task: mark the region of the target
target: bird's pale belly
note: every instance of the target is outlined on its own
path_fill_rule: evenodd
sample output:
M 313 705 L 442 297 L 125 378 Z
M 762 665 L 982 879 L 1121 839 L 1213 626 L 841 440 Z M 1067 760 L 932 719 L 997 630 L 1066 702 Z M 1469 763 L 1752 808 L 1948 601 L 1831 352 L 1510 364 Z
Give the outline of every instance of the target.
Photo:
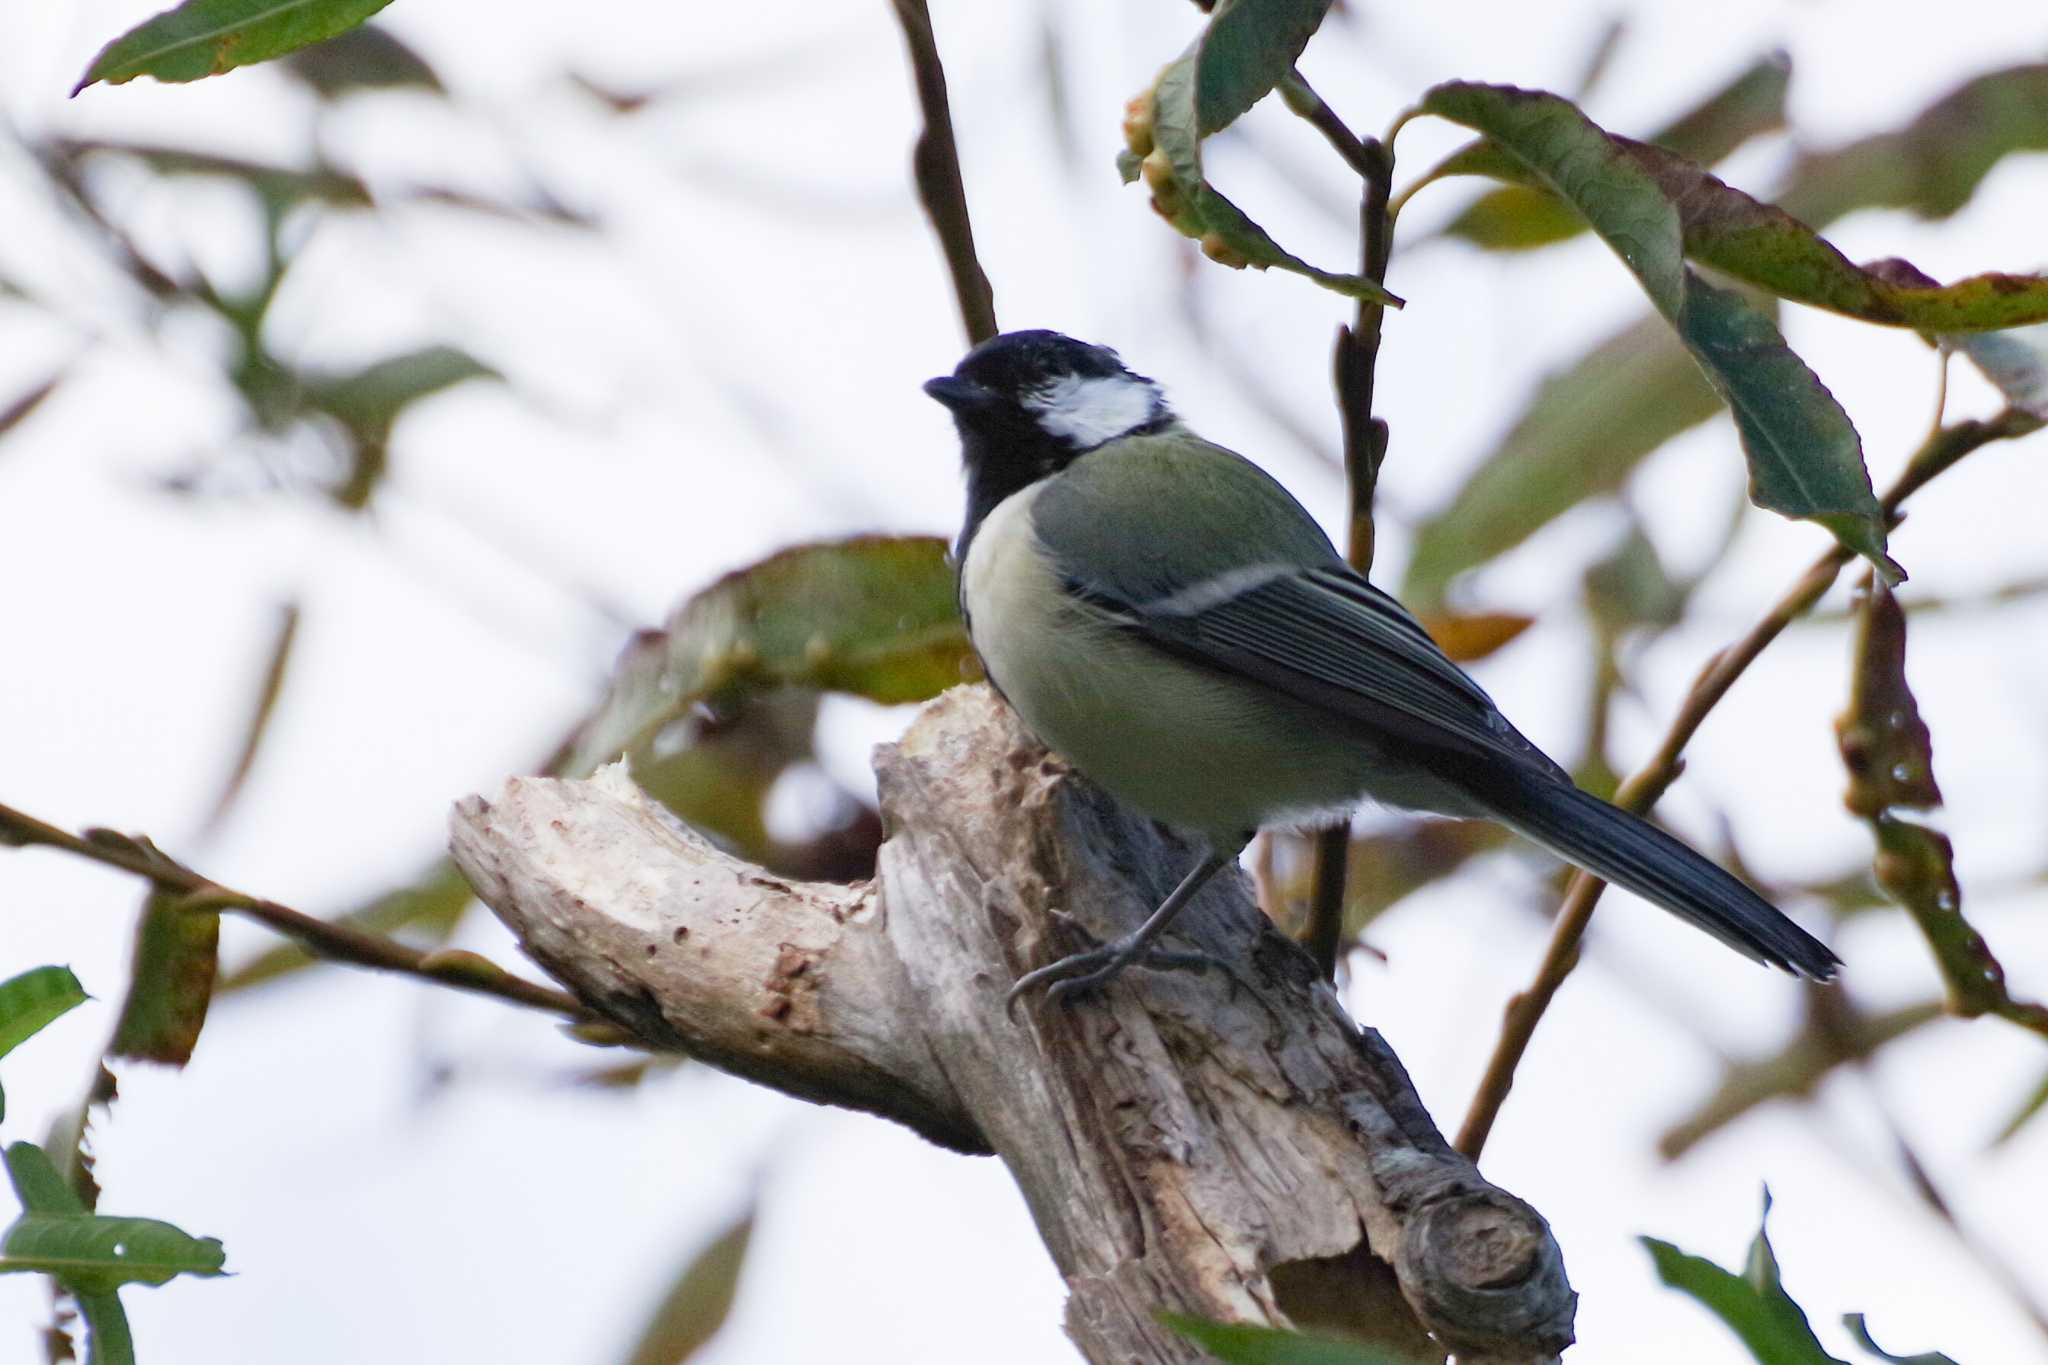
M 1065 599 L 1044 563 L 1024 549 L 1023 527 L 1003 525 L 1006 518 L 1028 514 L 1028 493 L 999 506 L 977 537 L 962 575 L 975 644 L 992 678 L 1035 733 L 1095 781 L 1154 818 L 1223 841 L 1266 825 L 1310 823 L 1348 810 L 1367 799 L 1412 809 L 1446 810 L 1448 797 L 1423 775 L 1399 776 L 1409 766 L 1381 764 L 1369 745 L 1343 735 L 1304 705 L 1243 681 L 1181 663 Z

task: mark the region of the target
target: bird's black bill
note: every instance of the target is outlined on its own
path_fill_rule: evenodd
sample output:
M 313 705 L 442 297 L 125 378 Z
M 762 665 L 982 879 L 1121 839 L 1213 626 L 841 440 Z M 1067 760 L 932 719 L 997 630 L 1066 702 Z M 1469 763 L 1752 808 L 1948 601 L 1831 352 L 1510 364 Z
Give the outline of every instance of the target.
M 957 412 L 984 407 L 996 401 L 996 395 L 981 384 L 955 376 L 941 376 L 927 381 L 923 386 L 924 392 L 947 408 Z

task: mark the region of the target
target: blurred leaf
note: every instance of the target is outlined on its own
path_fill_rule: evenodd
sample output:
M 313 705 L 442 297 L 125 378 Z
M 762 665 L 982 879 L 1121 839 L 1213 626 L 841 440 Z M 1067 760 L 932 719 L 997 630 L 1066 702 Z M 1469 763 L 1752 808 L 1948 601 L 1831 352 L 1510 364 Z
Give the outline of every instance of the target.
M 1452 874 L 1474 857 L 1507 844 L 1509 837 L 1502 827 L 1483 821 L 1424 819 L 1392 830 L 1354 837 L 1349 848 L 1342 929 L 1346 940 L 1356 940 L 1374 920 L 1412 893 Z M 1309 894 L 1309 871 L 1305 865 L 1300 875 L 1281 888 L 1283 899 L 1305 903 Z
M 373 203 L 367 185 L 358 177 L 321 164 L 308 168 L 281 166 L 231 156 L 155 144 L 89 139 L 60 141 L 55 146 L 67 157 L 106 155 L 133 157 L 160 175 L 210 177 L 234 180 L 249 186 L 266 204 L 279 208 L 309 201 L 350 208 L 368 207 Z
M 765 801 L 773 785 L 792 764 L 812 756 L 818 698 L 815 692 L 797 688 L 773 688 L 757 695 L 732 697 L 716 709 L 705 703 L 667 725 L 649 742 L 629 752 L 633 780 L 693 828 L 722 837 L 734 853 L 756 863 L 766 863 L 773 845 L 765 823 Z
M 923 700 L 979 674 L 955 602 L 955 581 L 943 541 L 934 537 L 863 537 L 797 547 L 727 576 L 677 607 L 663 630 L 643 632 L 624 652 L 606 700 L 580 730 L 561 771 L 578 776 L 656 739 L 670 726 L 698 708 L 783 685 L 850 693 L 888 704 Z
M 1655 316 L 1639 320 L 1563 371 L 1545 380 L 1501 442 L 1486 456 L 1444 508 L 1418 526 L 1400 597 L 1416 610 L 1426 612 L 1441 602 L 1452 578 L 1512 548 L 1586 498 L 1619 489 L 1645 457 L 1671 437 L 1721 411 L 1720 402 L 1668 325 Z
M 137 926 L 131 981 L 108 1050 L 108 1056 L 146 1060 L 181 1068 L 190 1058 L 207 1015 L 218 967 L 219 915 L 212 911 L 178 909 L 178 897 L 160 890 L 150 893 Z
M 1681 620 L 1691 585 L 1675 582 L 1637 519 L 1631 518 L 1627 534 L 1610 554 L 1587 568 L 1583 580 L 1587 611 L 1604 636 L 1612 638 L 1639 626 L 1669 627 Z
M 1141 161 L 1154 208 L 1183 234 L 1201 241 L 1205 252 L 1222 263 L 1234 266 L 1278 267 L 1345 295 L 1399 307 L 1400 300 L 1363 275 L 1326 272 L 1286 252 L 1260 227 L 1204 179 L 1201 157 L 1203 95 L 1201 88 L 1203 40 L 1198 40 L 1182 57 L 1165 67 L 1152 90 L 1149 105 L 1149 130 L 1142 140 L 1149 150 Z
M 405 937 L 425 947 L 445 942 L 474 896 L 471 887 L 449 858 L 437 858 L 418 878 L 357 908 L 333 916 L 332 923 L 374 934 L 388 935 L 404 928 L 418 931 Z M 262 984 L 310 966 L 316 959 L 297 944 L 288 943 L 269 949 L 240 967 L 228 972 L 216 986 L 216 994 L 225 994 Z
M 1647 1236 L 1639 1239 L 1650 1252 L 1662 1282 L 1693 1297 L 1732 1329 L 1760 1365 L 1848 1365 L 1823 1351 L 1803 1311 L 1782 1289 L 1776 1259 L 1765 1230 L 1771 1201 L 1767 1190 L 1764 1199 L 1764 1219 L 1752 1244 L 1744 1275 L 1737 1275 L 1705 1259 L 1683 1252 L 1671 1244 Z
M 1202 138 L 1212 135 L 1235 121 L 1287 77 L 1330 6 L 1331 0 L 1225 0 L 1217 4 L 1205 29 L 1195 45 L 1197 131 Z
M 2048 1107 L 2048 1074 L 2044 1076 L 2034 1090 L 2002 1127 L 1992 1140 L 1992 1146 L 2000 1145 L 2010 1140 L 2033 1118 Z
M 0 1058 L 4 1056 L 53 1021 L 90 998 L 69 967 L 50 965 L 24 971 L 0 983 Z
M 103 47 L 71 94 L 75 95 L 97 81 L 116 85 L 146 74 L 164 82 L 188 82 L 287 54 L 354 28 L 388 4 L 390 0 L 189 0 L 175 9 L 157 15 Z
M 6 1167 L 24 1212 L 0 1237 L 0 1273 L 35 1272 L 50 1274 L 67 1287 L 82 1293 L 106 1292 L 128 1283 L 162 1284 L 177 1275 L 214 1276 L 223 1273 L 224 1251 L 218 1239 L 191 1237 L 170 1224 L 147 1218 L 112 1217 L 87 1213 L 39 1147 L 19 1141 L 5 1149 Z
M 230 774 L 201 828 L 202 839 L 219 828 L 232 808 L 253 768 L 278 702 L 289 665 L 301 617 L 300 606 L 295 601 L 282 604 L 261 682 Z
M 1422 618 L 1422 624 L 1438 646 L 1448 657 L 1460 663 L 1470 663 L 1486 658 L 1515 639 L 1534 623 L 1534 617 L 1513 613 L 1432 613 Z
M 1859 1345 L 1884 1360 L 1899 1365 L 1959 1365 L 1950 1356 L 1936 1352 L 1930 1352 L 1908 1356 L 1897 1355 L 1883 1350 L 1871 1337 L 1863 1313 L 1844 1314 L 1843 1322 Z
M 2011 405 L 2043 418 L 2048 418 L 2048 323 L 2010 330 L 1946 336 L 1939 339 L 1967 356 Z
M 1906 623 L 1895 597 L 1880 586 L 1873 586 L 1862 600 L 1854 642 L 1850 703 L 1836 723 L 1839 745 L 1851 782 L 1844 803 L 1871 824 L 1879 848 L 1874 868 L 1878 883 L 1909 913 L 1927 942 L 1947 986 L 1949 1012 L 1968 1019 L 1992 1013 L 2048 1037 L 2048 1006 L 2014 1000 L 2006 990 L 2004 970 L 1981 935 L 1963 917 L 1950 840 L 1938 831 L 1894 815 L 1895 808 L 1927 808 L 1942 800 L 1932 772 L 1931 740 L 1905 676 Z
M 341 424 L 351 440 L 351 463 L 347 475 L 330 493 L 345 509 L 360 510 L 367 506 L 388 467 L 388 441 L 397 418 L 408 405 L 471 379 L 499 379 L 503 376 L 464 351 L 450 346 L 434 346 L 381 360 L 349 375 L 307 379 L 299 396 L 307 408 L 327 414 Z
M 1667 1161 L 1678 1159 L 1699 1143 L 1770 1100 L 1810 1096 L 1831 1071 L 1845 1063 L 1867 1059 L 1888 1044 L 1945 1015 L 1941 1003 L 1930 1001 L 1871 1016 L 1855 1014 L 1842 1029 L 1815 1027 L 1813 1019 L 1782 1051 L 1772 1056 L 1728 1065 L 1715 1092 L 1692 1114 L 1667 1128 L 1658 1141 L 1658 1154 Z
M 1782 209 L 1801 221 L 1818 226 L 1864 207 L 1906 208 L 1925 218 L 1944 218 L 1964 206 L 1988 172 L 2005 156 L 2016 151 L 2048 150 L 2048 63 L 2018 66 L 1976 77 L 1930 106 L 1901 131 L 1866 138 L 1839 148 L 1802 155 L 1793 167 L 1783 191 L 1774 197 Z
M 351 374 L 308 380 L 307 401 L 359 433 L 385 438 L 400 412 L 409 404 L 471 379 L 501 379 L 502 375 L 459 348 L 438 345 L 380 360 Z
M 9 434 L 37 409 L 55 390 L 65 377 L 65 371 L 59 370 L 0 409 L 0 438 Z
M 437 94 L 447 93 L 431 66 L 408 46 L 379 24 L 366 23 L 314 45 L 297 51 L 285 59 L 284 69 L 301 80 L 324 99 L 333 99 L 355 91 L 375 89 L 418 88 Z
M 1226 1365 L 1419 1365 L 1415 1358 L 1356 1343 L 1308 1336 L 1263 1325 L 1215 1322 L 1177 1313 L 1161 1312 L 1158 1317 L 1168 1327 Z
M 1579 76 L 1572 86 L 1575 100 L 1582 102 L 1601 85 L 1611 69 L 1612 61 L 1627 33 L 1627 21 L 1618 14 L 1607 19 L 1589 52 Z
M 1449 82 L 1426 94 L 1423 109 L 1474 128 L 1526 165 L 1551 191 L 1570 202 L 1628 266 L 1660 313 L 1670 321 L 1733 412 L 1750 468 L 1752 500 L 1770 510 L 1824 524 L 1850 549 L 1868 557 L 1891 578 L 1903 576 L 1884 554 L 1887 527 L 1862 461 L 1860 439 L 1837 401 L 1786 344 L 1769 317 L 1738 294 L 1709 285 L 1686 269 L 1680 215 L 1657 182 L 1627 150 L 1558 96 L 1505 87 Z
M 628 1355 L 628 1365 L 677 1365 L 695 1355 L 722 1327 L 730 1310 L 754 1226 L 755 1212 L 752 1206 L 688 1261 Z
M 1785 99 L 1790 77 L 1790 58 L 1780 50 L 1761 58 L 1678 120 L 1647 137 L 1644 141 L 1705 166 L 1718 162 L 1755 136 L 1784 127 Z M 1529 249 L 1569 238 L 1584 230 L 1586 221 L 1558 198 L 1530 185 L 1514 184 L 1491 191 L 1474 202 L 1443 230 L 1445 235 L 1463 238 L 1483 247 L 1506 250 Z

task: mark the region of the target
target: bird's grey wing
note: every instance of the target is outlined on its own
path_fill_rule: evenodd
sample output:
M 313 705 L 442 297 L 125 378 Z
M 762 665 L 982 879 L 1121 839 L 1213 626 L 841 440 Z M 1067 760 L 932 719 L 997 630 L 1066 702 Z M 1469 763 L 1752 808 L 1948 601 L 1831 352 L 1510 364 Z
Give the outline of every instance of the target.
M 1388 738 L 1427 749 L 1449 748 L 1486 756 L 1512 759 L 1560 776 L 1562 771 L 1510 725 L 1483 689 L 1440 650 L 1419 622 L 1394 600 L 1342 565 L 1275 572 L 1261 581 L 1247 577 L 1205 593 L 1201 585 L 1147 601 L 1130 601 L 1096 584 L 1069 578 L 1068 591 L 1138 638 L 1185 660 L 1242 676 Z

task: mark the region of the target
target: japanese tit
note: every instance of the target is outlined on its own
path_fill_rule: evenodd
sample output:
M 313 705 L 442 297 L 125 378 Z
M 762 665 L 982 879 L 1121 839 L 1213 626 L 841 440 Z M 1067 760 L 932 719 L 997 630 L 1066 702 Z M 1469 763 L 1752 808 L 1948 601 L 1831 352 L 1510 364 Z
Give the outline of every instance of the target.
M 1833 953 L 1736 878 L 1659 829 L 1585 792 L 1507 721 L 1484 690 L 1443 653 L 1413 616 L 1347 565 L 1312 518 L 1280 484 L 1242 456 L 1201 438 L 1175 417 L 1157 384 L 1125 367 L 1114 352 L 1049 331 L 1018 331 L 987 340 L 924 390 L 951 411 L 960 437 L 969 495 L 956 552 L 962 609 L 989 678 L 1035 733 L 1101 786 L 1154 818 L 1207 839 L 1209 853 L 1137 930 L 1026 974 L 1010 996 L 1049 984 L 1054 997 L 1102 985 L 1137 959 L 1209 878 L 1233 861 L 1260 826 L 1328 822 L 1368 800 L 1408 810 L 1496 820 L 1586 871 L 1637 893 L 1756 960 L 1823 981 L 1840 965 Z

